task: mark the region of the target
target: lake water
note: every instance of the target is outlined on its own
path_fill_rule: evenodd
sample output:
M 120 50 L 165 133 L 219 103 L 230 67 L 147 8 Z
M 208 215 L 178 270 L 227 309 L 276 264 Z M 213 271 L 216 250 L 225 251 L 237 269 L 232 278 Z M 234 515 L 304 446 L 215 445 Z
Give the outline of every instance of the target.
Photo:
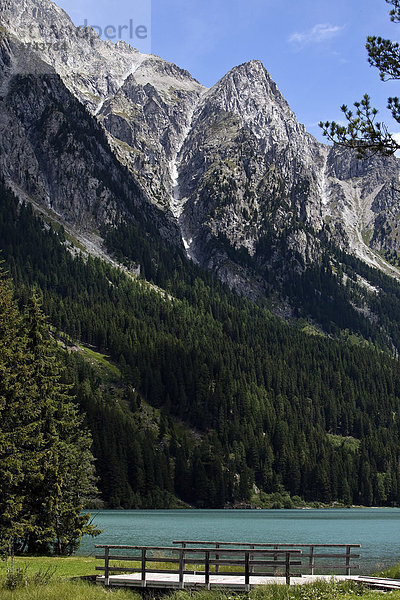
M 363 573 L 371 573 L 400 561 L 400 509 L 324 509 L 320 510 L 125 510 L 109 510 L 99 511 L 93 514 L 95 524 L 105 531 L 96 538 L 84 538 L 78 554 L 94 554 L 94 544 L 113 544 L 167 546 L 175 540 L 263 542 L 298 543 L 359 543 L 363 546 L 360 551 L 361 557 L 359 561 Z

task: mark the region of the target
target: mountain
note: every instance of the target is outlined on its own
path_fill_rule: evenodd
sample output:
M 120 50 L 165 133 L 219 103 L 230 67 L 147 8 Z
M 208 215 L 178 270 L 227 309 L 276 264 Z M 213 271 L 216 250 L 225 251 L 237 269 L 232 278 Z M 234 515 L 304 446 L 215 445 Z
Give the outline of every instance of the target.
M 289 505 L 303 501 L 390 504 L 400 503 L 399 382 L 400 323 L 398 158 L 373 157 L 359 161 L 349 151 L 317 142 L 297 119 L 263 65 L 255 60 L 234 68 L 208 90 L 184 70 L 154 55 L 144 55 L 124 43 L 102 42 L 91 29 L 78 29 L 51 0 L 4 0 L 0 13 L 0 247 L 22 305 L 33 285 L 40 289 L 53 332 L 65 349 L 66 377 L 91 428 L 103 499 L 112 507 L 194 506 L 205 507 L 255 503 L 260 506 Z
M 6 31 L 28 47 L 30 59 L 24 53 L 23 66 L 31 64 L 32 56 L 39 56 L 44 73 L 51 66 L 69 90 L 103 126 L 115 155 L 130 172 L 149 201 L 165 212 L 179 228 L 188 256 L 200 264 L 217 272 L 223 281 L 250 295 L 265 293 L 265 286 L 253 278 L 249 264 L 265 275 L 266 269 L 285 277 L 285 271 L 298 271 L 320 259 L 322 246 L 328 241 L 397 277 L 398 226 L 399 202 L 396 186 L 399 176 L 399 160 L 375 157 L 360 162 L 348 151 L 319 144 L 301 125 L 261 63 L 255 60 L 235 68 L 208 91 L 187 72 L 153 55 L 144 55 L 124 43 L 102 42 L 91 28 L 76 28 L 65 12 L 49 1 L 27 0 L 6 0 L 1 12 L 1 20 Z M 240 252 L 248 261 L 232 260 L 226 245 Z M 104 212 L 99 223 L 108 222 Z M 390 252 L 391 262 L 381 255 Z

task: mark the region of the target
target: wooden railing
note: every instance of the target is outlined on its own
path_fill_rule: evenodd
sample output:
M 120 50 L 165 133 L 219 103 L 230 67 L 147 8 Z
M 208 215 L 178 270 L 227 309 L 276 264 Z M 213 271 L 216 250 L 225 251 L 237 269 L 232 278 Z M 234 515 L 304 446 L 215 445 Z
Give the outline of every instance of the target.
M 267 543 L 206 541 L 177 540 L 172 543 L 179 545 L 183 548 L 187 548 L 193 545 L 198 547 L 204 545 L 211 548 L 223 549 L 224 553 L 226 549 L 234 547 L 248 548 L 252 549 L 265 548 L 271 549 L 276 552 L 286 549 L 301 549 L 302 566 L 301 573 L 314 575 L 316 570 L 341 571 L 345 571 L 345 575 L 351 575 L 351 571 L 360 569 L 359 564 L 355 564 L 351 561 L 360 557 L 360 554 L 351 553 L 353 548 L 360 548 L 361 544 L 310 544 L 302 543 L 298 544 L 278 543 Z M 326 559 L 330 560 L 327 564 Z
M 301 565 L 299 558 L 301 554 L 301 549 L 239 548 L 224 548 L 222 557 L 217 546 L 204 548 L 170 547 L 140 546 L 115 545 L 96 545 L 96 548 L 104 548 L 104 554 L 95 557 L 104 561 L 104 566 L 95 568 L 104 572 L 104 585 L 109 586 L 111 576 L 116 573 L 140 573 L 141 577 L 130 583 L 146 588 L 151 574 L 179 575 L 171 587 L 183 588 L 185 584 L 184 575 L 204 575 L 204 582 L 196 585 L 204 585 L 210 589 L 210 575 L 218 574 L 226 577 L 240 576 L 244 577 L 244 590 L 249 590 L 252 576 L 257 568 L 256 577 L 269 576 L 279 568 L 283 571 L 288 585 L 292 574 L 292 567 Z M 177 569 L 165 568 L 160 568 L 160 563 L 167 563 L 172 566 L 177 565 Z M 137 562 L 137 566 L 120 566 L 127 561 Z M 166 582 L 161 579 L 162 585 L 166 587 Z M 182 542 L 182 544 L 190 544 L 196 542 Z

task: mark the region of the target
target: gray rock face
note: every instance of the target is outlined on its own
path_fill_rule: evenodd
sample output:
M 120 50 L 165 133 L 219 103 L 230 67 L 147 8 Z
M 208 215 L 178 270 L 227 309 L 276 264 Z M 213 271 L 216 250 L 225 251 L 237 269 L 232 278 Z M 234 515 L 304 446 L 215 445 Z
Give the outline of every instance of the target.
M 116 223 L 120 217 L 119 200 L 95 177 L 82 175 L 93 172 L 100 159 L 107 169 L 111 159 L 105 148 L 94 157 L 82 149 L 82 142 L 63 137 L 66 147 L 77 145 L 74 151 L 58 156 L 53 143 L 69 119 L 67 112 L 54 110 L 43 125 L 47 96 L 34 87 L 24 100 L 9 90 L 9 81 L 27 65 L 34 72 L 50 70 L 57 73 L 67 88 L 99 122 L 115 155 L 133 177 L 140 195 L 164 212 L 162 228 L 177 227 L 189 257 L 218 273 L 220 277 L 241 292 L 256 296 L 264 285 L 250 274 L 252 265 L 269 266 L 282 278 L 287 271 L 300 271 L 308 264 L 319 260 L 324 244 L 329 241 L 348 249 L 363 259 L 397 276 L 397 270 L 383 259 L 382 251 L 399 252 L 398 224 L 400 215 L 399 160 L 376 157 L 360 161 L 349 151 L 324 145 L 316 141 L 299 122 L 260 61 L 252 61 L 234 68 L 208 91 L 187 72 L 153 55 L 144 55 L 124 43 L 102 42 L 93 31 L 76 29 L 66 14 L 49 0 L 5 0 L 0 11 L 2 29 L 0 96 L 4 97 L 1 121 L 3 170 L 15 185 L 50 204 L 68 218 L 83 226 L 88 214 L 97 216 L 93 222 Z M 26 48 L 23 61 L 6 48 L 11 36 L 26 44 L 33 40 L 47 42 L 42 48 Z M 40 160 L 37 142 L 26 134 L 31 125 L 44 138 L 40 153 L 46 148 L 45 160 Z M 68 51 L 59 48 L 67 34 Z M 79 174 L 80 185 L 71 175 L 72 171 Z
M 0 24 L 19 41 L 29 46 L 32 55 L 39 55 L 43 62 L 52 66 L 75 96 L 95 112 L 105 98 L 115 93 L 128 75 L 140 64 L 142 57 L 138 51 L 123 42 L 115 45 L 110 42 L 102 42 L 91 28 L 76 28 L 71 20 L 65 12 L 49 0 L 3 0 L 0 9 Z M 30 72 L 29 62 L 25 68 L 26 74 Z
M 166 209 L 170 207 L 172 184 L 172 165 L 187 129 L 190 125 L 192 106 L 196 104 L 204 88 L 199 84 L 186 72 L 171 64 L 152 57 L 147 57 L 134 73 L 128 77 L 115 95 L 104 103 L 97 117 L 110 135 L 110 140 L 115 151 L 122 161 L 138 178 L 156 203 Z
M 187 244 L 195 255 L 200 256 L 205 237 L 226 238 L 236 249 L 243 248 L 253 257 L 257 252 L 258 243 L 268 234 L 278 237 L 282 232 L 294 231 L 301 227 L 303 232 L 299 238 L 299 245 L 303 246 L 305 227 L 319 232 L 323 225 L 318 183 L 315 171 L 323 165 L 323 149 L 300 125 L 274 83 L 260 62 L 252 61 L 234 69 L 202 97 L 193 117 L 192 128 L 181 151 L 180 174 L 179 182 L 183 209 L 180 218 L 182 229 L 188 236 Z M 294 237 L 290 243 L 296 246 Z
M 285 268 L 300 270 L 320 257 L 321 245 L 328 240 L 353 251 L 365 260 L 382 268 L 382 259 L 373 251 L 381 249 L 383 221 L 391 214 L 393 219 L 399 209 L 399 199 L 393 191 L 393 182 L 398 178 L 399 164 L 397 159 L 374 158 L 360 161 L 349 151 L 319 144 L 300 124 L 261 63 L 256 60 L 234 69 L 202 96 L 194 114 L 191 129 L 180 152 L 179 189 L 181 208 L 179 220 L 187 251 L 200 262 L 217 270 L 229 261 L 227 253 L 221 252 L 221 243 L 211 243 L 223 239 L 237 250 L 244 249 L 260 263 L 267 263 L 280 269 L 283 261 Z
M 85 108 L 67 89 L 52 67 L 44 64 L 37 57 L 37 70 L 35 74 L 19 75 L 20 66 L 26 64 L 28 51 L 18 42 L 0 31 L 0 173 L 21 199 L 31 201 L 81 231 L 92 232 L 116 225 L 126 218 L 147 218 L 157 225 L 164 236 L 179 243 L 176 224 L 152 204 L 136 180 L 120 163 L 111 151 L 104 131 L 100 124 L 92 118 Z

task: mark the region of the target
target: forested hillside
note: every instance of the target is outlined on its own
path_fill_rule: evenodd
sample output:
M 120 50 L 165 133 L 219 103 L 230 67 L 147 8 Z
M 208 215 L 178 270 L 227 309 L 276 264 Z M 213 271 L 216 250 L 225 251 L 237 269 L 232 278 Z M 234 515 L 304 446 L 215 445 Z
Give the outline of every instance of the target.
M 177 499 L 198 507 L 220 507 L 236 501 L 249 502 L 255 489 L 268 493 L 285 491 L 311 501 L 375 504 L 398 504 L 400 500 L 400 374 L 398 362 L 389 355 L 398 336 L 390 313 L 398 308 L 400 287 L 380 273 L 373 284 L 382 287 L 381 297 L 359 286 L 353 261 L 332 251 L 320 267 L 287 284 L 297 289 L 298 315 L 313 316 L 320 310 L 325 333 L 305 326 L 312 335 L 274 317 L 268 309 L 237 296 L 185 258 L 182 251 L 148 235 L 146 243 L 134 244 L 137 239 L 145 240 L 144 232 L 130 228 L 109 234 L 107 243 L 123 257 L 140 264 L 143 275 L 165 289 L 164 293 L 140 278 L 135 279 L 101 261 L 72 252 L 64 231 L 45 226 L 28 205 L 18 207 L 15 199 L 2 183 L 0 191 L 0 245 L 19 300 L 24 305 L 34 284 L 42 291 L 44 309 L 58 338 L 89 346 L 108 355 L 123 375 L 114 379 L 90 364 L 80 351 L 66 353 L 67 376 L 92 433 L 103 500 L 111 507 L 177 506 Z M 365 301 L 374 301 L 384 323 L 370 319 L 359 308 Z M 331 291 L 322 307 L 312 300 L 329 284 Z M 365 267 L 364 278 L 374 278 L 374 272 Z

